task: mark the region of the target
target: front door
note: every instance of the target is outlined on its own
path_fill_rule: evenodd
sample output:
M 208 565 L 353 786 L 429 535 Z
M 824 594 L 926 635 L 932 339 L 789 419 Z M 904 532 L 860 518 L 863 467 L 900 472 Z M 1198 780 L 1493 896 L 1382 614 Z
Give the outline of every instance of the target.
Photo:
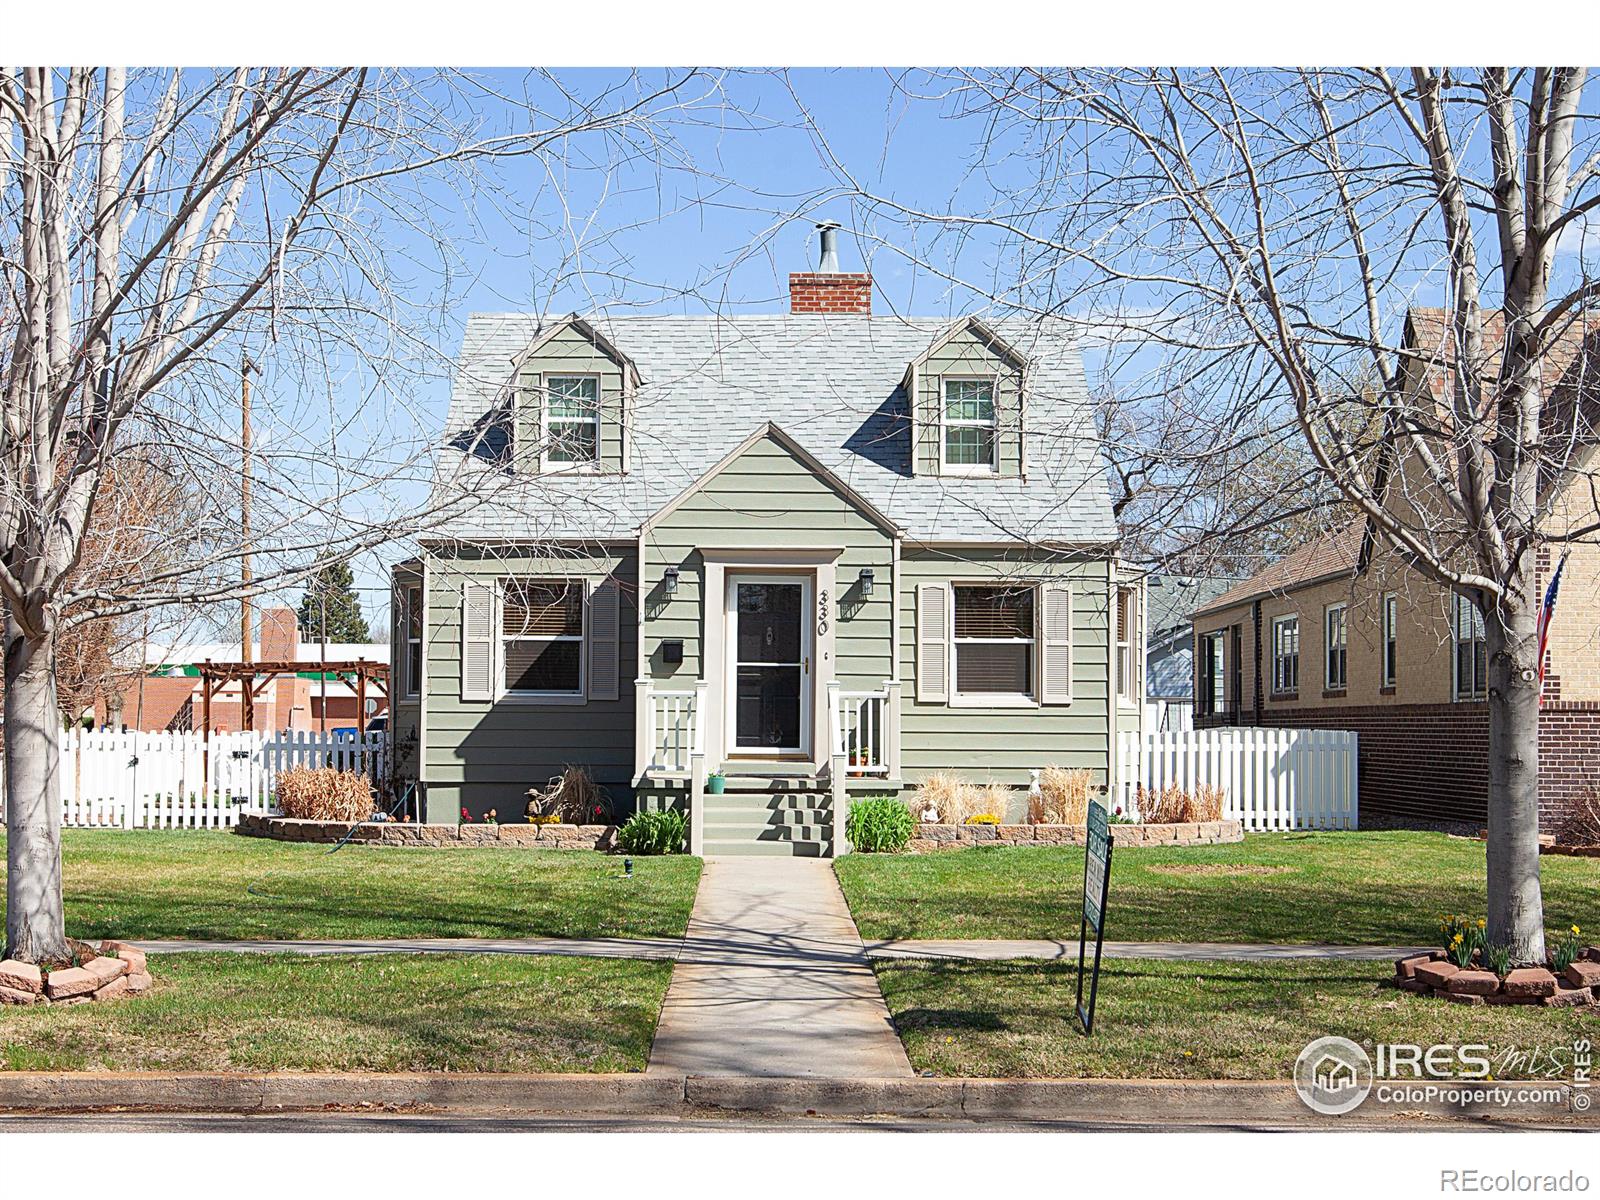
M 739 757 L 810 757 L 811 707 L 810 580 L 803 577 L 734 575 L 729 580 L 728 617 L 731 660 L 730 753 Z

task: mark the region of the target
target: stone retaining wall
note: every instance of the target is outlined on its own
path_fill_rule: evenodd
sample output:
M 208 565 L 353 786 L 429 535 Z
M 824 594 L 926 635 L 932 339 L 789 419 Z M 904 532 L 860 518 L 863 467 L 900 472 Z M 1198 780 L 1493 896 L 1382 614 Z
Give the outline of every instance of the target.
M 1558 973 L 1547 967 L 1515 968 L 1502 977 L 1484 967 L 1477 953 L 1466 969 L 1450 962 L 1442 950 L 1406 956 L 1396 961 L 1395 985 L 1403 990 L 1468 1005 L 1543 1005 L 1549 1007 L 1582 1007 L 1600 1002 L 1600 947 L 1587 946 L 1577 960 Z
M 974 845 L 1005 846 L 1084 844 L 1087 829 L 1081 825 L 958 825 L 921 823 L 907 848 L 913 852 L 963 849 Z M 1210 822 L 1159 824 L 1121 824 L 1111 826 L 1110 831 L 1116 847 L 1181 846 L 1235 843 L 1243 840 L 1242 823 L 1236 819 Z
M 517 846 L 556 849 L 579 849 L 609 851 L 615 847 L 616 825 L 524 824 L 425 824 L 406 822 L 368 822 L 357 826 L 351 822 L 306 820 L 256 814 L 241 814 L 236 830 L 237 834 L 299 842 L 332 843 L 351 835 L 351 842 L 395 846 Z
M 114 999 L 126 995 L 141 995 L 153 986 L 144 952 L 121 941 L 105 940 L 96 949 L 76 942 L 80 965 L 44 972 L 36 965 L 8 959 L 0 962 L 0 1003 L 72 1005 Z

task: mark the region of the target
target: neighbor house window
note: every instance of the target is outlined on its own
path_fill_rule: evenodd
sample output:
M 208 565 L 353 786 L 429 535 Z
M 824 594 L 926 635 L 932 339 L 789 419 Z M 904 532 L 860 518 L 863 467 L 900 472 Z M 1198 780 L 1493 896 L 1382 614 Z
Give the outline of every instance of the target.
M 1329 606 L 1325 612 L 1325 687 L 1332 691 L 1344 690 L 1347 685 L 1347 634 L 1346 607 L 1343 603 Z
M 1137 612 L 1137 592 L 1131 588 L 1119 588 L 1116 595 L 1115 629 L 1116 647 L 1117 689 L 1120 701 L 1131 704 L 1136 702 L 1135 688 L 1137 667 L 1133 634 Z
M 943 466 L 957 472 L 992 472 L 996 470 L 997 426 L 994 382 L 989 380 L 946 379 L 943 384 Z
M 545 379 L 546 409 L 546 439 L 545 460 L 548 465 L 558 467 L 593 464 L 598 457 L 599 413 L 599 378 L 594 376 L 569 376 L 551 375 Z
M 1454 601 L 1453 637 L 1454 643 L 1455 694 L 1457 699 L 1484 699 L 1487 692 L 1487 651 L 1483 615 L 1475 603 L 1467 597 L 1456 595 Z
M 1398 597 L 1392 593 L 1383 596 L 1382 637 L 1382 678 L 1384 687 L 1394 687 L 1397 679 L 1397 637 Z
M 1298 679 L 1300 644 L 1298 616 L 1280 616 L 1272 621 L 1272 691 L 1276 696 L 1298 693 Z
M 1199 637 L 1198 688 L 1196 696 L 1197 711 L 1201 715 L 1218 715 L 1225 712 L 1225 683 L 1224 632 L 1219 630 Z
M 583 586 L 581 582 L 513 579 L 503 583 L 501 606 L 503 688 L 507 694 L 542 695 L 575 695 L 583 692 Z
M 422 632 L 423 628 L 422 593 L 420 586 L 409 586 L 404 589 L 402 615 L 405 655 L 403 663 L 403 694 L 408 697 L 415 697 L 419 694 L 422 675 Z
M 954 638 L 957 694 L 967 695 L 1032 697 L 1035 647 L 1035 593 L 1032 587 L 983 586 L 954 584 Z

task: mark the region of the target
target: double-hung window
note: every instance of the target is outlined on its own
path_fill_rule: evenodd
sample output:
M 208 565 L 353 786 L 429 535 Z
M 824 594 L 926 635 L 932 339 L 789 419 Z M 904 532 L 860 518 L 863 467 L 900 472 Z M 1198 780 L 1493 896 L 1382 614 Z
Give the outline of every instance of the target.
M 1198 714 L 1207 716 L 1223 714 L 1226 710 L 1225 685 L 1224 631 L 1219 630 L 1201 636 L 1198 641 L 1198 683 L 1196 695 L 1196 706 Z
M 1134 704 L 1137 699 L 1135 692 L 1137 670 L 1134 635 L 1137 613 L 1137 592 L 1131 588 L 1118 588 L 1116 595 L 1115 628 L 1117 680 L 1117 693 L 1120 701 L 1125 704 Z
M 954 611 L 955 690 L 958 696 L 1032 698 L 1036 647 L 1035 590 L 1032 586 L 957 585 L 953 585 Z
M 598 458 L 599 434 L 599 380 L 597 376 L 581 375 L 550 375 L 545 377 L 545 406 L 546 428 L 545 464 L 552 468 L 575 468 L 594 464 Z
M 1382 626 L 1382 687 L 1391 688 L 1395 686 L 1397 677 L 1397 648 L 1398 598 L 1394 593 L 1383 595 Z
M 954 473 L 993 473 L 997 471 L 997 418 L 994 381 L 977 379 L 944 379 L 943 384 L 942 434 L 941 452 L 943 468 Z
M 1453 642 L 1454 650 L 1455 695 L 1458 700 L 1484 699 L 1487 693 L 1487 650 L 1483 614 L 1472 600 L 1459 594 L 1454 596 Z
M 413 698 L 419 695 L 422 670 L 422 635 L 423 625 L 422 602 L 422 590 L 420 586 L 412 585 L 406 587 L 402 594 L 402 622 L 405 655 L 403 661 L 402 695 Z
M 1299 681 L 1298 677 L 1300 644 L 1298 616 L 1279 616 L 1272 621 L 1272 691 L 1274 695 L 1289 695 L 1298 693 Z
M 505 695 L 558 696 L 583 695 L 584 589 L 582 582 L 523 579 L 504 580 L 501 593 L 501 657 Z
M 1331 691 L 1341 691 L 1347 687 L 1347 606 L 1343 604 L 1329 605 L 1325 611 L 1325 687 Z

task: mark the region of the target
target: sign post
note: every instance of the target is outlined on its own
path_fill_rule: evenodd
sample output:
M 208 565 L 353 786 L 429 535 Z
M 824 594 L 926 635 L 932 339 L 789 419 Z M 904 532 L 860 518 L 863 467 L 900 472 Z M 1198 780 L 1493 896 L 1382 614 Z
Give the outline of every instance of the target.
M 1104 931 L 1103 919 L 1108 892 L 1113 843 L 1109 830 L 1109 813 L 1106 805 L 1092 801 L 1088 806 L 1085 854 L 1085 871 L 1081 922 L 1076 1006 L 1078 1018 L 1086 1036 L 1092 1034 Z M 1094 936 L 1093 960 L 1086 1007 L 1084 993 L 1088 933 L 1092 926 Z

